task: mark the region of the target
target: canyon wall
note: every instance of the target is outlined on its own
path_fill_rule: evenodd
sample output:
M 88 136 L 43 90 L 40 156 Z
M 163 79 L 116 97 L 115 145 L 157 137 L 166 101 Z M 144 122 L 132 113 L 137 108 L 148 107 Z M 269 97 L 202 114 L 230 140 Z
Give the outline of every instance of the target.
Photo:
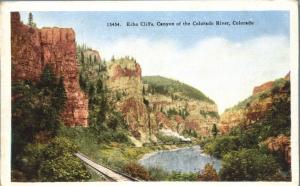
M 253 93 L 250 97 L 233 107 L 228 109 L 221 115 L 219 124 L 218 125 L 221 133 L 224 134 L 229 133 L 230 129 L 240 124 L 250 124 L 255 122 L 263 118 L 265 114 L 272 106 L 275 101 L 279 98 L 288 96 L 290 98 L 289 91 L 289 85 L 288 87 L 283 84 L 289 83 L 290 79 L 289 73 L 283 78 L 279 79 L 275 81 L 270 81 L 258 86 L 254 87 Z
M 201 136 L 210 136 L 211 134 L 212 125 L 218 123 L 218 117 L 207 115 L 204 113 L 217 113 L 217 106 L 213 103 L 192 99 L 188 97 L 180 95 L 180 93 L 176 93 L 176 99 L 171 98 L 173 96 L 156 93 L 152 93 L 148 90 L 149 85 L 143 83 L 141 73 L 142 71 L 140 65 L 135 60 L 127 58 L 122 58 L 109 63 L 107 71 L 108 73 L 107 87 L 110 92 L 111 97 L 117 110 L 121 112 L 124 116 L 125 120 L 129 127 L 129 129 L 134 137 L 143 142 L 156 141 L 157 134 L 164 129 L 168 129 L 180 134 L 181 134 L 186 130 L 192 130 Z
M 281 78 L 274 81 L 270 81 L 254 88 L 253 93 L 250 97 L 233 107 L 228 109 L 222 114 L 219 122 L 218 127 L 222 134 L 228 134 L 233 127 L 240 125 L 247 128 L 251 128 L 252 124 L 260 125 L 264 125 L 271 124 L 274 130 L 277 130 L 275 134 L 267 130 L 263 132 L 270 134 L 262 143 L 271 151 L 281 153 L 287 163 L 290 164 L 291 162 L 290 131 L 290 110 L 290 77 L 289 73 L 283 78 Z M 277 129 L 279 125 L 281 128 Z
M 65 125 L 72 126 L 78 125 L 87 126 L 88 124 L 87 120 L 88 116 L 88 98 L 81 90 L 78 81 L 78 65 L 76 61 L 76 53 L 75 34 L 72 28 L 44 28 L 40 29 L 31 27 L 23 24 L 20 20 L 20 13 L 15 12 L 11 14 L 11 48 L 12 56 L 11 54 L 12 70 L 12 81 L 25 80 L 39 81 L 39 79 L 44 67 L 48 64 L 52 67 L 56 77 L 63 77 L 67 100 L 65 105 L 64 112 L 60 115 Z
M 108 66 L 107 70 L 108 78 L 106 83 L 107 87 L 110 93 L 110 98 L 115 105 L 116 109 L 123 114 L 125 121 L 129 127 L 129 131 L 131 132 L 134 137 L 142 141 L 146 141 L 149 140 L 149 133 L 147 132 L 149 121 L 149 117 L 146 106 L 143 102 L 142 88 L 141 71 L 139 64 L 132 60 L 128 58 L 123 59 L 115 60 L 111 62 Z

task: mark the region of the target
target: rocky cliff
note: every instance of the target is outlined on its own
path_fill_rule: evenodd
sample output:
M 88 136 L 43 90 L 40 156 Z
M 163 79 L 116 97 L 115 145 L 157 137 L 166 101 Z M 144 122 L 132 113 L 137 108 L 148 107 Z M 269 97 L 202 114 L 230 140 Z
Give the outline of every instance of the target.
M 141 69 L 138 63 L 136 63 L 133 59 L 125 58 L 121 58 L 123 59 L 114 60 L 108 65 L 107 70 L 108 78 L 106 84 L 108 89 L 110 93 L 110 98 L 114 103 L 117 110 L 123 114 L 125 122 L 129 127 L 130 131 L 134 137 L 142 141 L 146 141 L 150 139 L 149 138 L 147 130 L 149 122 L 149 117 L 146 106 L 143 102 L 142 88 L 141 73 Z
M 211 129 L 213 124 L 218 122 L 217 106 L 212 101 L 195 99 L 188 96 L 179 91 L 171 92 L 173 93 L 161 92 L 154 88 L 150 77 L 142 78 L 140 65 L 133 59 L 127 58 L 123 58 L 110 62 L 107 69 L 108 79 L 106 83 L 111 96 L 111 100 L 114 100 L 116 108 L 119 111 L 123 114 L 130 131 L 135 138 L 143 142 L 156 141 L 156 138 L 159 132 L 165 129 L 168 129 L 182 135 L 186 131 L 192 131 L 198 135 L 205 136 L 209 136 L 211 133 Z M 180 83 L 173 80 L 166 80 L 166 78 L 160 80 L 169 81 L 180 84 Z M 154 84 L 159 86 L 160 79 L 157 84 L 156 81 Z M 167 88 L 173 86 L 164 86 Z
M 232 128 L 239 126 L 238 130 L 242 129 L 244 133 L 249 133 L 256 138 L 261 144 L 265 144 L 270 151 L 278 153 L 284 159 L 286 163 L 290 165 L 291 161 L 290 133 L 291 128 L 290 105 L 290 80 L 289 74 L 283 78 L 268 82 L 254 88 L 253 95 L 232 108 L 229 109 L 222 114 L 218 126 L 222 134 L 226 134 L 230 132 Z
M 288 164 L 291 164 L 291 150 L 290 141 L 290 137 L 284 135 L 280 135 L 276 137 L 270 137 L 266 140 L 263 142 L 267 147 L 270 151 L 275 152 L 276 152 L 280 153 Z
M 101 58 L 99 52 L 97 50 L 87 49 L 88 50 L 84 51 L 83 55 L 90 60 L 95 62 L 96 61 L 101 61 Z
M 149 102 L 149 106 L 151 113 L 155 115 L 157 125 L 159 129 L 163 128 L 178 132 L 180 134 L 187 130 L 195 131 L 199 136 L 210 136 L 211 134 L 212 125 L 218 123 L 218 117 L 204 114 L 206 113 L 217 113 L 217 108 L 215 104 L 208 103 L 206 102 L 183 97 L 179 97 L 175 100 L 170 96 L 165 95 L 156 93 L 156 94 L 146 93 L 144 99 Z
M 266 112 L 271 109 L 271 108 L 276 101 L 281 98 L 286 97 L 290 100 L 289 89 L 290 91 L 289 84 L 289 73 L 283 78 L 281 78 L 275 81 L 270 81 L 254 88 L 253 93 L 250 97 L 233 107 L 228 109 L 221 115 L 220 120 L 218 126 L 221 132 L 221 133 L 225 134 L 229 132 L 231 128 L 241 124 L 250 124 L 260 120 L 264 118 Z
M 76 60 L 76 53 L 75 34 L 72 28 L 44 28 L 40 29 L 31 27 L 23 24 L 20 21 L 20 17 L 19 13 L 11 13 L 11 49 L 12 53 L 11 57 L 12 65 L 12 81 L 25 80 L 29 80 L 38 81 L 42 71 L 45 65 L 48 64 L 52 67 L 54 72 L 57 77 L 63 77 L 64 81 L 64 86 L 66 93 L 67 99 L 64 111 L 61 118 L 66 125 L 71 126 L 78 125 L 87 126 L 88 110 L 88 101 L 87 97 L 80 89 L 78 81 L 78 66 Z

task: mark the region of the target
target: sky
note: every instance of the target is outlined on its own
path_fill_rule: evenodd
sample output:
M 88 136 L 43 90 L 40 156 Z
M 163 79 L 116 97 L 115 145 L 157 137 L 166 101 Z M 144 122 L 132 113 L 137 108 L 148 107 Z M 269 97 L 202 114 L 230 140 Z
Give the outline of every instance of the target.
M 200 90 L 216 102 L 220 113 L 251 95 L 254 87 L 268 81 L 282 77 L 290 71 L 289 46 L 289 13 L 285 11 L 243 11 L 178 12 L 129 12 L 33 12 L 33 18 L 39 28 L 44 27 L 70 27 L 75 30 L 77 43 L 83 43 L 99 51 L 101 57 L 109 61 L 112 57 L 133 56 L 142 67 L 142 75 L 159 75 L 178 80 L 188 84 Z M 198 21 L 217 21 L 230 22 L 231 26 L 191 26 L 161 27 L 157 26 L 149 27 L 127 27 L 126 22 L 134 22 L 138 23 L 143 22 L 171 22 L 178 23 Z M 251 21 L 255 23 L 251 26 L 233 26 L 231 21 Z M 21 19 L 27 24 L 28 12 L 21 12 Z M 118 22 L 122 26 L 114 27 L 106 26 L 110 22 Z

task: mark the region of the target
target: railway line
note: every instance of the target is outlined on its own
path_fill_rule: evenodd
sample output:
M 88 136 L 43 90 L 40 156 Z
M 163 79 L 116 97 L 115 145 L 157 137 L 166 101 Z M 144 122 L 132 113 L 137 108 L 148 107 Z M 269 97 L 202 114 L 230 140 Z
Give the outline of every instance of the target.
M 95 162 L 83 154 L 79 152 L 78 152 L 74 154 L 93 170 L 103 175 L 107 178 L 108 181 L 114 181 L 118 182 L 123 181 L 143 181 L 125 174 L 115 170 L 109 168 L 99 164 Z

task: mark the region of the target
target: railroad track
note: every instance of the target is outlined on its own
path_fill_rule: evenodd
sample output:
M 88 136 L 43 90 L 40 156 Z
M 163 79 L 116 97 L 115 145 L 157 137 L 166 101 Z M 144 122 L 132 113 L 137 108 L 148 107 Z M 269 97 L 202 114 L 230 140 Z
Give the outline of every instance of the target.
M 95 171 L 103 175 L 110 181 L 118 181 L 116 182 L 123 181 L 143 181 L 125 174 L 115 170 L 109 168 L 102 165 L 98 164 L 83 154 L 79 152 L 75 153 L 75 157 L 76 156 Z

